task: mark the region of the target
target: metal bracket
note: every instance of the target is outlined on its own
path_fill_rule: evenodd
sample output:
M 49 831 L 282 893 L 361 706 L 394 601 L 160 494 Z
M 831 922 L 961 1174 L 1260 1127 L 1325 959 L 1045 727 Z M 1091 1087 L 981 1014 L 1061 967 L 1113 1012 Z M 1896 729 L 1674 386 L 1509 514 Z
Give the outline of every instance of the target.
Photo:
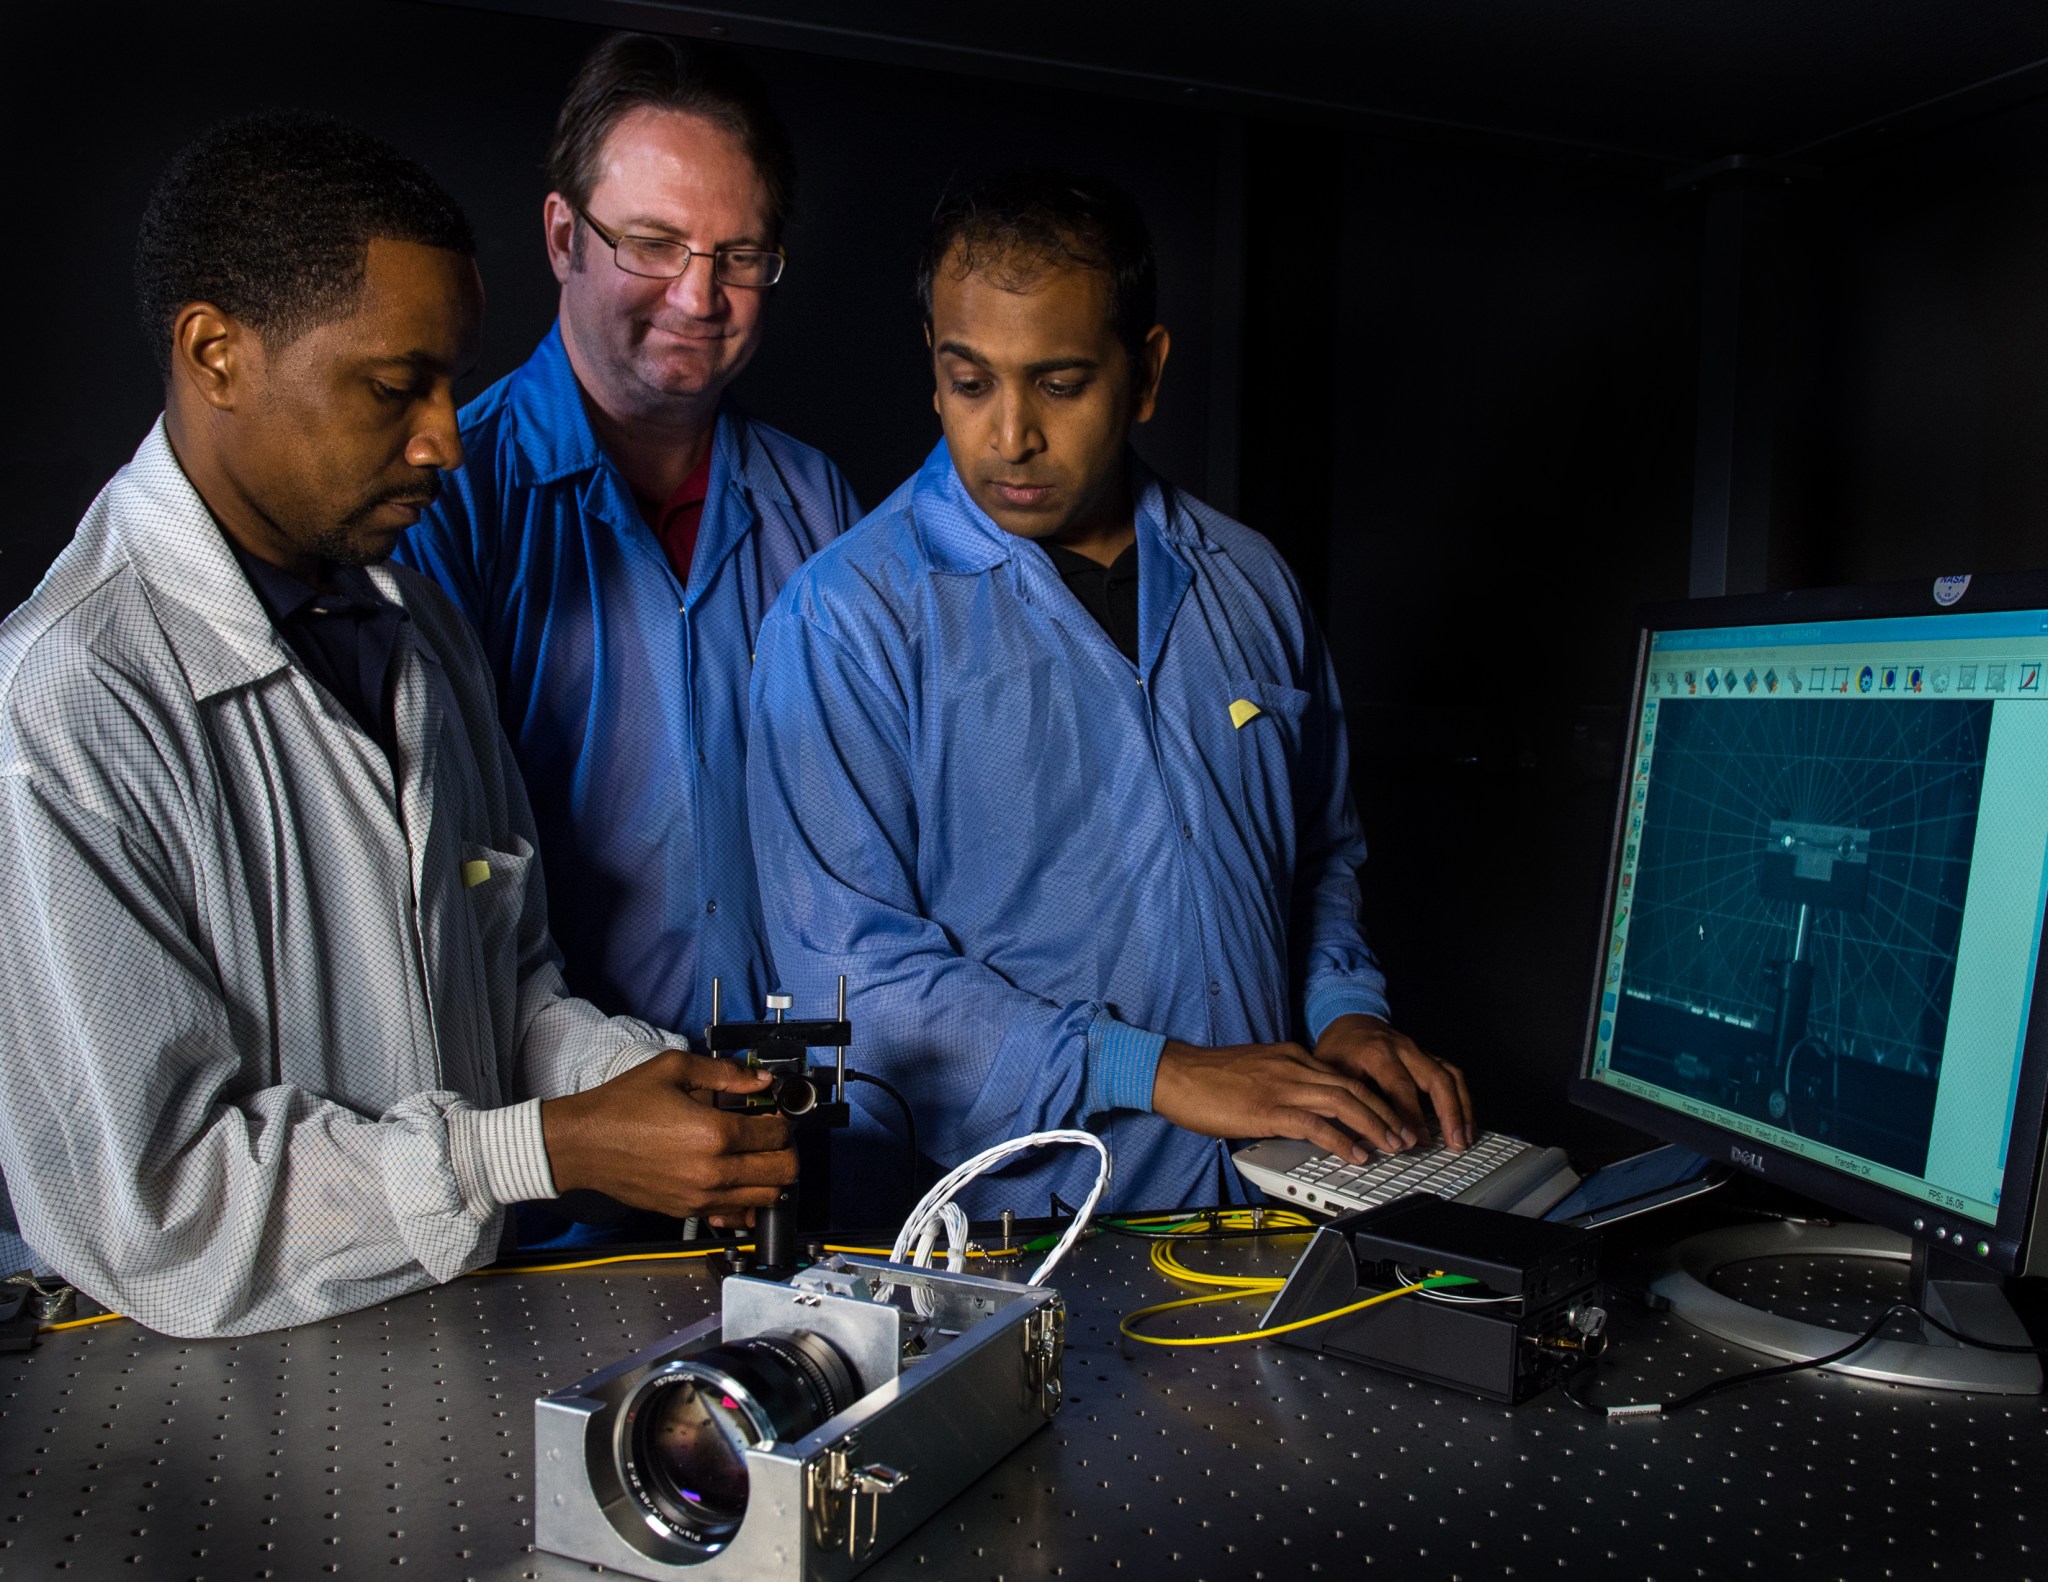
M 849 1435 L 805 1465 L 804 1502 L 811 1521 L 813 1541 L 825 1551 L 842 1546 L 848 1559 L 859 1561 L 872 1552 L 878 1536 L 880 1500 L 905 1484 L 910 1475 L 879 1463 L 853 1464 L 859 1448 L 856 1436 Z M 867 1509 L 866 1536 L 861 1535 L 863 1498 Z
M 1027 1397 L 1050 1420 L 1063 1404 L 1063 1358 L 1067 1313 L 1063 1302 L 1054 1301 L 1046 1304 L 1023 1326 L 1023 1341 L 1026 1357 L 1025 1373 Z

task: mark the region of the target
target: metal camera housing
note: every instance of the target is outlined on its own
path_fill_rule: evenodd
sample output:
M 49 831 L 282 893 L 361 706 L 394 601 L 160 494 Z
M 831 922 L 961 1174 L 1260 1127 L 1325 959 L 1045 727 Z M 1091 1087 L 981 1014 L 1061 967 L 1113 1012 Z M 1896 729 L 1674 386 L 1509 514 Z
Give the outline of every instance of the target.
M 1049 1420 L 1060 1404 L 1065 1308 L 1052 1290 L 868 1259 L 846 1258 L 808 1269 L 787 1284 L 738 1276 L 723 1281 L 720 1313 L 535 1403 L 538 1547 L 638 1577 L 830 1582 L 854 1576 Z

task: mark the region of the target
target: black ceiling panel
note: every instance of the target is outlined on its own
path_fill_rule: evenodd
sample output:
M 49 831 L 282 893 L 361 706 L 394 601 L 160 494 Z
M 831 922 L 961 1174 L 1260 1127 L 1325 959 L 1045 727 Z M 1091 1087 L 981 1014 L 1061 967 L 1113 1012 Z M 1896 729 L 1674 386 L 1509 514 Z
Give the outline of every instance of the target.
M 1881 139 L 2048 91 L 2048 7 L 2035 0 L 1302 0 L 1255 6 L 1228 0 L 1043 0 L 1031 7 L 961 5 L 955 0 L 765 0 L 709 6 L 649 0 L 497 0 L 493 8 L 701 34 L 847 56 L 1157 94 L 1378 120 L 1390 129 L 1521 142 L 1536 150 L 1685 168 L 1730 155 L 1789 156 L 1825 163 Z M 971 98 L 935 103 L 934 118 L 974 116 Z

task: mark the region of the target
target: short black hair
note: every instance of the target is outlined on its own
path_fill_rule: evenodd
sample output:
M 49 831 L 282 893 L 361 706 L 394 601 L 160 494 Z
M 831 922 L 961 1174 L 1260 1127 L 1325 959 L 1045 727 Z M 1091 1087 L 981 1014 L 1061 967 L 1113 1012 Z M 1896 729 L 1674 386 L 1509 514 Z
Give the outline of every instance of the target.
M 638 108 L 662 109 L 704 117 L 736 137 L 745 148 L 766 191 L 774 240 L 779 240 L 795 202 L 796 162 L 793 143 L 763 84 L 738 57 L 713 44 L 644 33 L 619 33 L 603 39 L 581 65 L 559 112 L 546 166 L 549 181 L 578 211 L 586 208 L 598 176 L 604 142 L 620 119 Z
M 177 153 L 156 182 L 141 223 L 135 262 L 138 309 L 161 372 L 169 377 L 172 327 L 179 311 L 191 302 L 207 301 L 249 325 L 273 348 L 354 310 L 365 278 L 369 242 L 374 238 L 410 242 L 475 256 L 474 234 L 460 206 L 417 161 L 344 121 L 305 112 L 268 112 L 219 123 Z
M 989 276 L 1004 284 L 1025 282 L 1047 268 L 1080 267 L 1103 270 L 1109 277 L 1111 311 L 1117 336 L 1135 361 L 1156 318 L 1157 270 L 1149 229 L 1134 198 L 1108 179 L 1061 169 L 1022 167 L 996 172 L 949 191 L 939 202 L 928 226 L 917 274 L 917 291 L 927 327 L 932 322 L 933 282 L 942 267 Z M 959 263 L 948 266 L 957 249 Z

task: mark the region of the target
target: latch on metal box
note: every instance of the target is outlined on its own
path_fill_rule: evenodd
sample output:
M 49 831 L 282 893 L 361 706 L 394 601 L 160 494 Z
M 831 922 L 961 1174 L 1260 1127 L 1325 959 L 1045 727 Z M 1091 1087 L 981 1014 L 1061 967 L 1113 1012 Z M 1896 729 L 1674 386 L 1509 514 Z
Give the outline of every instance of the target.
M 815 1543 L 822 1549 L 842 1548 L 849 1559 L 862 1560 L 875 1545 L 879 1528 L 880 1500 L 908 1482 L 908 1474 L 878 1463 L 855 1465 L 859 1445 L 856 1436 L 848 1435 L 805 1465 L 804 1499 Z M 867 1507 L 866 1536 L 861 1537 L 863 1500 Z
M 1048 1420 L 1057 1414 L 1062 1400 L 1064 1339 L 1067 1314 L 1063 1303 L 1056 1300 L 1040 1308 L 1023 1326 L 1023 1341 L 1026 1357 L 1026 1390 Z

